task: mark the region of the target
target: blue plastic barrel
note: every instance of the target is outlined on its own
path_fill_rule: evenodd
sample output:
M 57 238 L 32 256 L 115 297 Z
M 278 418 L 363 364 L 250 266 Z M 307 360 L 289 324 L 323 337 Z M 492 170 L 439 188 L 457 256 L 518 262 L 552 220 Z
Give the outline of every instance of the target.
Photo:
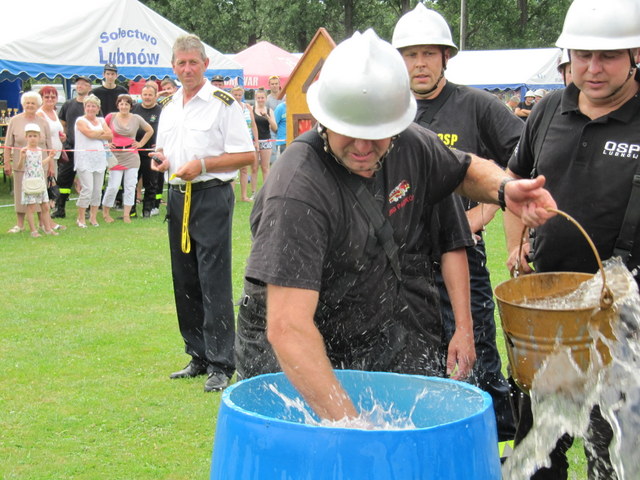
M 338 370 L 336 374 L 356 405 L 368 410 L 374 401 L 405 415 L 414 410 L 411 418 L 416 428 L 408 430 L 367 430 L 306 425 L 302 413 L 289 407 L 271 390 L 270 385 L 289 398 L 301 398 L 283 373 L 262 375 L 236 383 L 223 393 L 216 429 L 210 479 L 215 480 L 441 480 L 501 480 L 496 424 L 490 395 L 468 384 L 451 380 L 429 377 L 388 373 Z

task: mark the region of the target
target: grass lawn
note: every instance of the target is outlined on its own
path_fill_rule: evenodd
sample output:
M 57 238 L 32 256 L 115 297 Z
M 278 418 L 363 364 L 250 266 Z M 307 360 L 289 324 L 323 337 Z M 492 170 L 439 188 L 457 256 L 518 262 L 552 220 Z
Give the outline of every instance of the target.
M 0 244 L 4 255 L 0 276 L 2 299 L 0 316 L 0 479 L 82 479 L 188 480 L 208 478 L 213 438 L 220 393 L 203 394 L 203 379 L 170 381 L 167 375 L 187 363 L 175 316 L 166 233 L 162 215 L 125 225 L 122 221 L 82 230 L 74 226 L 75 202 L 68 202 L 68 217 L 60 222 L 69 228 L 58 237 L 29 238 L 28 233 L 13 235 L 4 233 L 16 222 L 8 185 L 0 176 Z M 251 204 L 236 203 L 234 226 L 234 299 L 240 296 L 244 266 L 250 247 L 248 220 Z M 495 220 L 487 235 L 494 286 L 508 277 L 503 267 L 504 247 L 500 222 Z M 501 331 L 497 343 L 504 348 Z M 576 468 L 584 472 L 584 461 Z M 572 479 L 587 477 L 573 473 Z

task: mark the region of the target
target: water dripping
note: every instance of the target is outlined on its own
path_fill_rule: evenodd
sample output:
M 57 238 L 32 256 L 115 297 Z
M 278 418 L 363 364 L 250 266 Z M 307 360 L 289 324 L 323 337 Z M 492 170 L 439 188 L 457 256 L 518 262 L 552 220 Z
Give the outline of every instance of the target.
M 610 363 L 604 360 L 593 342 L 590 353 L 592 361 L 585 371 L 576 364 L 568 347 L 559 347 L 550 355 L 534 377 L 531 393 L 534 426 L 527 436 L 516 448 L 503 466 L 503 478 L 511 480 L 527 480 L 540 467 L 549 465 L 548 454 L 564 432 L 582 438 L 588 448 L 587 428 L 589 424 L 589 415 L 594 405 L 599 405 L 603 416 L 613 427 L 614 438 L 609 448 L 612 463 L 619 480 L 636 480 L 640 478 L 640 457 L 637 453 L 640 445 L 640 362 L 640 297 L 635 279 L 618 258 L 604 262 L 607 284 L 613 293 L 615 314 L 612 323 L 614 339 L 605 338 L 600 332 L 590 329 L 591 337 L 606 343 L 611 357 Z M 582 284 L 579 288 L 565 296 L 543 300 L 527 301 L 527 305 L 547 309 L 597 308 L 602 286 L 602 275 L 595 275 L 592 279 Z

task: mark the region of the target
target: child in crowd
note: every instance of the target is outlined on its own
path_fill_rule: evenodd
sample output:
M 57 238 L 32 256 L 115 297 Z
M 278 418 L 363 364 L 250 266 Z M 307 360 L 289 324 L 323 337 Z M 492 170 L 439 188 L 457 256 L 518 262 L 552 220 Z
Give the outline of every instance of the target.
M 26 217 L 31 231 L 31 236 L 35 238 L 40 237 L 34 218 L 35 207 L 39 203 L 41 210 L 41 219 L 44 232 L 49 235 L 59 235 L 54 229 L 49 212 L 49 200 L 47 192 L 45 170 L 53 159 L 53 151 L 45 157 L 45 151 L 38 147 L 41 133 L 39 125 L 31 123 L 25 126 L 25 134 L 27 146 L 21 149 L 18 165 L 20 170 L 24 168 L 24 173 L 22 189 L 22 203 L 27 205 Z

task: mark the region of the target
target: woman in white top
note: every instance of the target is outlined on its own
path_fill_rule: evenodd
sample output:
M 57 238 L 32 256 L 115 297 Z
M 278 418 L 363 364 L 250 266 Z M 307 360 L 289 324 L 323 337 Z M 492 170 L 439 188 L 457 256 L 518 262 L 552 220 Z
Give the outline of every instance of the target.
M 62 143 L 66 140 L 66 136 L 64 132 L 64 128 L 61 123 L 56 112 L 56 106 L 58 99 L 57 89 L 52 86 L 45 86 L 40 89 L 39 93 L 42 98 L 42 106 L 37 110 L 37 115 L 46 120 L 49 126 L 51 137 L 51 143 L 52 147 L 55 151 L 54 156 L 54 176 L 57 177 L 58 165 L 58 161 L 61 155 Z
M 89 94 L 84 101 L 85 115 L 78 118 L 75 124 L 75 144 L 74 167 L 82 187 L 77 202 L 78 211 L 77 224 L 79 228 L 87 228 L 85 221 L 86 208 L 90 207 L 89 221 L 95 227 L 99 226 L 96 218 L 100 202 L 105 171 L 107 167 L 106 154 L 103 142 L 112 140 L 112 132 L 102 117 L 97 117 L 101 103 L 98 97 Z
M 53 172 L 53 177 L 57 178 L 58 172 L 58 162 L 61 156 L 61 151 L 63 147 L 63 143 L 66 139 L 64 128 L 56 112 L 56 107 L 58 99 L 58 90 L 52 86 L 46 86 L 39 89 L 39 94 L 42 98 L 42 105 L 35 114 L 44 119 L 49 125 L 52 149 L 54 149 L 53 164 L 52 168 Z M 58 224 L 52 220 L 54 230 L 66 230 L 66 226 Z M 55 198 L 49 196 L 50 208 L 53 208 L 55 204 Z

